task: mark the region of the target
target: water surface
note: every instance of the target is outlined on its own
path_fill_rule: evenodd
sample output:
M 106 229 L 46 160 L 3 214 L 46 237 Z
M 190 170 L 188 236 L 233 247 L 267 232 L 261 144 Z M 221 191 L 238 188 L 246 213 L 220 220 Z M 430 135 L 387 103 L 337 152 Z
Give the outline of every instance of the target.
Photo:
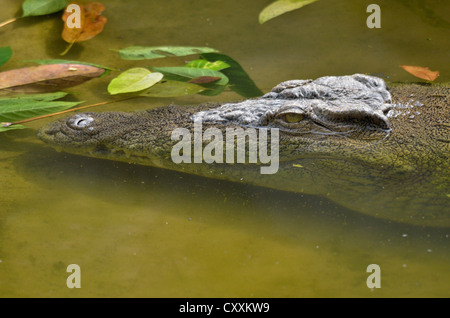
M 398 297 L 448 297 L 449 229 L 425 228 L 381 220 L 353 212 L 323 198 L 213 180 L 152 168 L 87 158 L 55 152 L 36 139 L 35 130 L 51 120 L 42 120 L 28 124 L 32 129 L 2 133 L 0 139 L 0 297 Z M 108 22 L 103 33 L 91 40 L 74 46 L 65 58 L 92 62 L 124 69 L 138 65 L 168 66 L 179 65 L 186 58 L 174 58 L 140 62 L 120 60 L 113 50 L 133 45 L 173 45 L 210 46 L 236 59 L 264 92 L 278 83 L 289 79 L 360 73 L 378 74 L 390 81 L 416 81 L 413 77 L 397 66 L 401 64 L 427 66 L 442 73 L 438 81 L 448 81 L 450 72 L 448 61 L 449 3 L 445 1 L 377 1 L 382 10 L 382 29 L 366 28 L 366 6 L 374 1 L 320 1 L 261 25 L 257 21 L 258 12 L 271 1 L 207 1 L 106 1 Z M 62 27 L 60 14 L 44 17 L 26 18 L 0 30 L 1 46 L 12 46 L 15 55 L 1 70 L 23 67 L 28 59 L 59 58 L 66 45 L 60 38 Z M 196 96 L 162 99 L 148 98 L 99 107 L 97 111 L 114 110 L 134 111 L 173 103 L 184 104 L 241 99 L 236 93 L 227 92 L 214 97 Z M 70 90 L 80 99 L 93 103 L 110 99 L 105 89 L 112 76 L 92 81 Z M 366 287 L 366 267 L 373 263 L 380 265 L 382 272 L 382 288 L 373 290 Z M 66 266 L 77 263 L 81 267 L 82 289 L 69 289 L 66 285 Z M 18 1 L 2 0 L 1 21 L 8 19 L 18 13 Z

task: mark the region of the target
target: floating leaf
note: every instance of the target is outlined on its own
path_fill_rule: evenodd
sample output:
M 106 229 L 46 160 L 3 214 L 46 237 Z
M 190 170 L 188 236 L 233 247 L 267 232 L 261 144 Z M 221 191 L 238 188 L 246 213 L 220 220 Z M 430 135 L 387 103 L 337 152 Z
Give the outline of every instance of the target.
M 416 66 L 400 65 L 404 70 L 417 77 L 423 79 L 430 81 L 434 81 L 439 75 L 439 71 L 432 71 L 427 67 Z
M 49 113 L 45 113 L 34 117 L 28 118 L 13 122 L 1 122 L 1 126 L 4 127 L 9 127 L 13 125 L 16 126 L 16 125 L 41 119 L 50 117 L 80 110 L 94 107 L 113 103 L 140 97 L 138 94 L 134 96 L 124 98 L 106 101 L 94 104 L 77 107 L 73 108 L 74 107 L 70 107 L 70 109 L 65 109 L 58 111 Z
M 49 14 L 57 12 L 65 8 L 68 4 L 68 0 L 25 0 L 22 5 L 23 14 L 22 17 L 32 16 L 36 16 Z
M 3 126 L 1 123 L 0 126 L 0 132 L 3 132 L 11 130 L 22 129 L 26 128 L 25 126 L 21 125 L 17 125 Z
M 118 51 L 119 55 L 122 59 L 131 60 L 139 60 L 161 58 L 169 56 L 182 56 L 212 52 L 218 52 L 215 49 L 207 47 L 194 47 L 172 46 L 159 46 L 153 47 L 135 46 L 131 46 Z
M 147 69 L 143 68 L 132 68 L 122 73 L 117 77 L 112 80 L 108 86 L 108 92 L 113 95 L 116 94 L 136 92 L 144 90 L 152 86 L 157 83 L 163 78 L 163 74 L 156 72 L 152 72 Z
M 198 59 L 190 62 L 185 65 L 185 67 L 201 68 L 213 70 L 217 71 L 221 71 L 222 70 L 230 67 L 231 66 L 222 61 L 218 60 L 219 61 L 210 62 L 204 59 Z
M 73 44 L 72 43 L 85 41 L 91 39 L 97 35 L 97 34 L 101 33 L 107 20 L 108 19 L 100 14 L 107 8 L 101 3 L 97 2 L 92 2 L 85 5 L 78 4 L 81 9 L 81 28 L 75 28 L 77 27 L 69 28 L 67 21 L 68 17 L 74 13 L 69 11 L 65 11 L 62 17 L 64 24 L 64 28 L 62 34 L 62 38 L 70 44 L 65 51 L 61 55 L 66 54 Z
M 189 67 L 152 67 L 153 70 L 160 72 L 164 74 L 172 74 L 184 77 L 193 79 L 194 78 L 205 76 L 220 77 L 220 80 L 216 82 L 219 85 L 226 85 L 229 81 L 227 77 L 220 72 L 207 69 L 201 69 Z
M 220 77 L 208 76 L 202 76 L 194 78 L 191 80 L 189 80 L 189 83 L 200 84 L 206 84 L 211 83 L 217 81 L 221 79 Z
M 83 102 L 78 102 L 56 101 L 56 100 L 66 95 L 67 93 L 59 92 L 52 94 L 42 94 L 18 96 L 7 98 L 0 98 L 0 122 L 12 122 L 25 119 L 52 113 L 70 108 Z
M 231 67 L 222 70 L 221 72 L 229 78 L 229 88 L 244 97 L 247 98 L 257 97 L 263 95 L 263 91 L 259 90 L 253 81 L 244 70 L 239 63 L 238 63 L 230 57 L 226 55 L 218 53 L 205 53 L 200 56 L 208 61 L 212 62 L 220 60 L 228 64 Z
M 206 89 L 198 94 L 208 96 L 214 96 L 218 95 L 224 91 L 227 86 L 219 85 L 214 85 L 214 83 L 211 84 L 203 84 L 201 85 L 208 89 Z
M 19 17 L 15 17 L 1 23 L 0 22 L 0 27 L 7 25 L 21 18 L 31 16 L 47 15 L 61 10 L 65 8 L 68 3 L 68 0 L 25 0 L 22 5 L 23 16 Z
M 0 109 L 2 106 L 11 105 L 22 104 L 26 102 L 27 101 L 50 101 L 54 100 L 59 99 L 66 96 L 69 93 L 63 92 L 54 92 L 52 93 L 32 94 L 20 95 L 16 95 L 9 97 L 1 97 L 0 100 Z
M 12 55 L 12 51 L 11 47 L 0 47 L 0 66 L 4 64 L 10 59 Z
M 176 97 L 188 95 L 196 94 L 205 90 L 205 88 L 195 84 L 187 82 L 173 81 L 169 80 L 167 81 L 163 81 L 153 86 L 148 90 L 142 93 L 141 96 L 154 97 Z
M 319 0 L 279 0 L 270 4 L 261 11 L 259 15 L 259 23 L 262 24 L 269 20 L 274 18 L 285 13 L 298 9 L 306 5 L 307 5 L 315 2 Z
M 115 69 L 109 67 L 87 62 L 70 60 L 58 59 L 40 59 L 38 60 L 26 60 L 23 62 L 27 62 L 34 63 L 42 65 L 57 64 L 79 64 L 92 66 L 97 68 L 101 68 L 105 70 L 105 72 L 98 77 L 102 77 L 108 74 L 111 71 Z
M 88 65 L 93 66 L 98 68 L 102 68 L 106 70 L 113 70 L 115 69 L 109 67 L 93 63 L 86 62 L 80 61 L 69 60 L 59 59 L 38 59 L 36 60 L 26 60 L 23 62 L 27 62 L 34 63 L 42 65 L 57 64 L 77 64 Z
M 196 83 L 201 85 L 207 89 L 198 94 L 209 96 L 214 96 L 220 94 L 226 87 L 215 82 L 217 81 L 216 77 L 212 76 L 201 76 L 188 81 L 192 83 Z M 214 61 L 208 61 L 204 59 L 197 59 L 185 65 L 185 67 L 201 68 L 219 71 L 226 69 L 231 66 L 225 62 L 220 60 Z
M 29 93 L 36 92 L 52 92 L 60 90 L 64 88 L 75 86 L 101 75 L 106 71 L 102 68 L 99 68 L 87 65 L 75 64 L 52 64 L 50 65 L 43 65 L 5 71 L 0 73 L 0 91 L 4 91 L 25 92 Z

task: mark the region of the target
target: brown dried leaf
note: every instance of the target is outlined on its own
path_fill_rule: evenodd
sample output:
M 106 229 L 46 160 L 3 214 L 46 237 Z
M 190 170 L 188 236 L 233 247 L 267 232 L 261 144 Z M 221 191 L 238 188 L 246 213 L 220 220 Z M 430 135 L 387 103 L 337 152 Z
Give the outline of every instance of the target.
M 220 77 L 208 76 L 202 76 L 194 78 L 188 81 L 191 83 L 198 84 L 204 84 L 211 83 L 217 81 L 221 79 Z
M 90 39 L 101 33 L 107 20 L 108 19 L 100 14 L 107 8 L 101 3 L 97 2 L 91 2 L 85 5 L 76 3 L 69 3 L 79 5 L 81 10 L 81 28 L 69 28 L 67 22 L 68 17 L 73 13 L 71 12 L 64 11 L 62 18 L 64 22 L 64 28 L 62 34 L 62 38 L 71 45 L 60 55 L 64 55 L 70 48 L 73 43 L 85 41 Z
M 0 73 L 0 91 L 8 91 L 28 93 L 54 92 L 65 88 L 75 86 L 99 76 L 105 72 L 105 69 L 83 64 L 49 64 L 5 71 Z
M 439 71 L 431 71 L 428 67 L 412 66 L 404 65 L 400 65 L 404 70 L 417 77 L 423 79 L 430 81 L 434 81 L 439 75 Z

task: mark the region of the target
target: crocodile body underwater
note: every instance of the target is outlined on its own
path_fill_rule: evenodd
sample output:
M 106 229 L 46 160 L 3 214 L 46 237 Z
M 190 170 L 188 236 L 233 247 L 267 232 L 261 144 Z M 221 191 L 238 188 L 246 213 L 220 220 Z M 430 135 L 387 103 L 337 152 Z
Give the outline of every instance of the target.
M 41 128 L 38 133 L 39 138 L 58 150 L 80 155 L 158 167 L 206 177 L 245 183 L 282 190 L 323 196 L 343 206 L 361 213 L 398 222 L 427 226 L 450 227 L 449 142 L 448 102 L 450 87 L 446 84 L 423 85 L 415 84 L 393 84 L 390 90 L 381 78 L 358 74 L 349 76 L 328 76 L 313 80 L 294 80 L 281 83 L 264 96 L 239 102 L 193 106 L 168 106 L 132 113 L 121 112 L 81 113 L 55 121 Z M 182 148 L 184 158 L 192 156 L 192 160 L 176 163 L 173 157 L 173 148 L 180 144 L 181 135 L 174 139 L 173 134 L 177 129 L 189 133 L 189 141 L 195 140 L 195 124 L 200 122 L 202 135 L 214 130 L 215 134 L 203 135 L 200 140 L 202 147 L 215 148 L 210 154 L 218 155 L 218 145 L 227 143 L 216 132 L 225 134 L 231 129 L 252 129 L 277 137 L 276 143 L 267 146 L 278 159 L 276 169 L 270 173 L 261 173 L 262 159 L 254 163 L 231 163 L 225 160 L 195 161 L 195 141 L 191 149 Z M 245 154 L 250 155 L 250 135 L 246 140 Z

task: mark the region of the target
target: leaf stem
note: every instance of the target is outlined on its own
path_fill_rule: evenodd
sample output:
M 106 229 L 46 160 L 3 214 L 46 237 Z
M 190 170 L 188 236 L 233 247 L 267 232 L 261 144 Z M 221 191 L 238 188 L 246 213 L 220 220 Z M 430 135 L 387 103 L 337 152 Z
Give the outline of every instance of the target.
M 73 108 L 67 110 L 54 113 L 40 116 L 27 119 L 15 122 L 9 123 L 11 122 L 3 122 L 0 124 L 4 127 L 8 127 L 12 125 L 21 124 L 29 122 L 36 120 L 54 116 L 66 113 L 83 109 L 98 106 L 104 105 L 136 98 L 140 97 L 142 96 L 132 96 L 124 98 L 115 100 L 106 101 L 90 105 L 82 106 L 81 107 Z
M 15 21 L 21 17 L 15 17 L 17 18 L 13 18 L 8 20 L 1 23 L 0 24 L 0 28 Z
M 59 54 L 62 56 L 63 56 L 68 53 L 68 52 L 71 48 L 75 42 L 71 42 L 62 53 Z

